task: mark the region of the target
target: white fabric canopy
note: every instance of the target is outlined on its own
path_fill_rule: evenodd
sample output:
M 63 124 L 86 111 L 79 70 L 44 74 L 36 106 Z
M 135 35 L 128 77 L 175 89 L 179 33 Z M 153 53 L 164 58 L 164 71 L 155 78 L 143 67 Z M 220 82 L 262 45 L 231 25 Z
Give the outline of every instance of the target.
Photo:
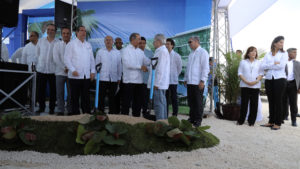
M 219 4 L 218 5 L 219 8 L 228 8 L 228 13 L 230 32 L 230 37 L 232 37 L 254 20 L 266 10 L 274 4 L 277 0 L 220 0 Z
M 19 5 L 19 13 L 22 13 L 22 10 L 27 9 L 37 9 L 52 2 L 54 2 L 54 0 L 20 0 Z M 72 4 L 72 0 L 60 0 L 67 3 Z M 78 6 L 77 5 L 77 2 L 78 1 L 74 0 L 74 5 Z

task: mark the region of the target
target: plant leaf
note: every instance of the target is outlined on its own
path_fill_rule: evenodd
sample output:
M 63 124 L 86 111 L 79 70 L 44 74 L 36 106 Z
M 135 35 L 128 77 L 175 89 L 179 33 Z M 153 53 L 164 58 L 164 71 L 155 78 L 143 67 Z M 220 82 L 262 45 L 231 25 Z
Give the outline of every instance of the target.
M 92 139 L 90 139 L 87 143 L 84 148 L 84 154 L 94 154 L 98 152 L 99 152 L 100 148 L 100 144 L 98 144 Z
M 108 135 L 103 138 L 104 143 L 105 143 L 109 145 L 121 145 L 119 146 L 125 145 L 126 141 L 122 139 L 118 138 L 120 139 L 115 139 L 112 135 Z
M 176 128 L 174 129 L 173 129 L 169 131 L 166 133 L 168 137 L 172 138 L 177 134 L 179 134 L 183 132 L 177 128 Z
M 15 128 L 14 130 L 13 128 L 11 131 L 3 135 L 2 137 L 9 140 L 15 138 L 16 134 Z
M 93 138 L 91 139 L 93 139 L 95 143 L 100 143 L 105 136 L 106 136 L 107 132 L 108 131 L 103 130 L 105 131 L 97 132 L 95 132 Z
M 76 144 L 77 143 L 82 144 L 86 144 L 85 143 L 82 139 L 81 141 L 81 136 L 88 131 L 86 130 L 85 130 L 84 126 L 81 124 L 79 124 L 77 130 Z
M 206 130 L 210 129 L 210 126 L 201 126 L 197 127 L 197 130 Z
M 114 134 L 116 132 L 114 127 L 111 123 L 107 123 L 105 126 L 105 128 L 110 132 L 108 133 Z
M 181 121 L 180 128 L 179 126 L 180 130 L 185 131 L 191 130 L 193 128 L 192 125 L 188 120 L 182 119 Z
M 179 128 L 180 124 L 180 122 L 176 116 L 172 116 L 168 118 L 168 121 L 169 125 L 175 128 Z

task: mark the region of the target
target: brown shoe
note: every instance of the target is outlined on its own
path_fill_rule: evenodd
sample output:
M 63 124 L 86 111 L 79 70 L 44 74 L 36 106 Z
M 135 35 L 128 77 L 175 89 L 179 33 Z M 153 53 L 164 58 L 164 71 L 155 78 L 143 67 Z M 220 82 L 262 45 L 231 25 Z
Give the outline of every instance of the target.
M 273 127 L 274 125 L 275 124 L 266 123 L 268 124 L 260 125 L 262 127 Z

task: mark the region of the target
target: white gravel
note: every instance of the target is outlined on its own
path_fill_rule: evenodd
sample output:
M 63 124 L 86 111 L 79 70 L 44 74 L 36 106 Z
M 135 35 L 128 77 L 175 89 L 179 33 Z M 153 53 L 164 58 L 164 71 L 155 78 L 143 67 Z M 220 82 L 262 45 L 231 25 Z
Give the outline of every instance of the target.
M 263 101 L 263 108 L 264 120 L 258 123 L 253 127 L 249 127 L 248 125 L 236 126 L 234 121 L 219 120 L 214 117 L 210 117 L 203 120 L 203 125 L 209 125 L 212 127 L 208 131 L 217 136 L 220 140 L 220 144 L 212 148 L 200 149 L 189 152 L 167 152 L 156 154 L 150 153 L 146 153 L 138 155 L 128 156 L 75 156 L 73 157 L 63 156 L 51 153 L 41 153 L 29 151 L 15 152 L 0 151 L 0 169 L 40 168 L 43 169 L 100 169 L 140 169 L 144 168 L 155 169 L 192 169 L 196 168 L 211 169 L 258 169 L 262 168 L 267 169 L 300 169 L 300 127 L 292 127 L 290 121 L 285 121 L 281 129 L 277 131 L 273 131 L 268 128 L 258 126 L 267 122 L 268 112 L 268 104 Z M 187 116 L 180 116 L 180 118 L 187 118 Z M 300 119 L 298 118 L 299 125 Z

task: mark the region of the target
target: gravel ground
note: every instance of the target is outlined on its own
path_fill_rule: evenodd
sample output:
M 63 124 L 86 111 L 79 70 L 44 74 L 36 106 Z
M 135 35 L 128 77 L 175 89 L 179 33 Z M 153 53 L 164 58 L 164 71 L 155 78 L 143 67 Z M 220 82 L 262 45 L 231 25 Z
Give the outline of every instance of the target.
M 40 168 L 45 169 L 83 169 L 95 168 L 104 169 L 140 169 L 144 168 L 151 169 L 192 169 L 196 168 L 211 169 L 258 169 L 262 168 L 266 169 L 300 169 L 300 127 L 292 127 L 290 121 L 285 121 L 281 129 L 277 131 L 273 131 L 268 128 L 258 126 L 267 122 L 268 110 L 268 105 L 263 97 L 263 108 L 264 120 L 258 123 L 253 127 L 249 127 L 248 125 L 238 126 L 233 121 L 219 120 L 212 116 L 203 120 L 203 125 L 210 125 L 211 127 L 208 131 L 217 136 L 220 140 L 220 144 L 211 148 L 199 149 L 189 152 L 167 152 L 156 154 L 150 153 L 146 153 L 138 155 L 128 156 L 96 156 L 92 155 L 88 156 L 77 156 L 71 157 L 48 153 L 41 153 L 29 151 L 15 152 L 0 151 L 0 169 Z M 116 116 L 116 120 L 123 117 Z M 187 116 L 180 116 L 180 118 L 187 118 Z M 110 119 L 113 120 L 114 116 L 110 116 Z M 298 124 L 300 119 L 298 117 Z

